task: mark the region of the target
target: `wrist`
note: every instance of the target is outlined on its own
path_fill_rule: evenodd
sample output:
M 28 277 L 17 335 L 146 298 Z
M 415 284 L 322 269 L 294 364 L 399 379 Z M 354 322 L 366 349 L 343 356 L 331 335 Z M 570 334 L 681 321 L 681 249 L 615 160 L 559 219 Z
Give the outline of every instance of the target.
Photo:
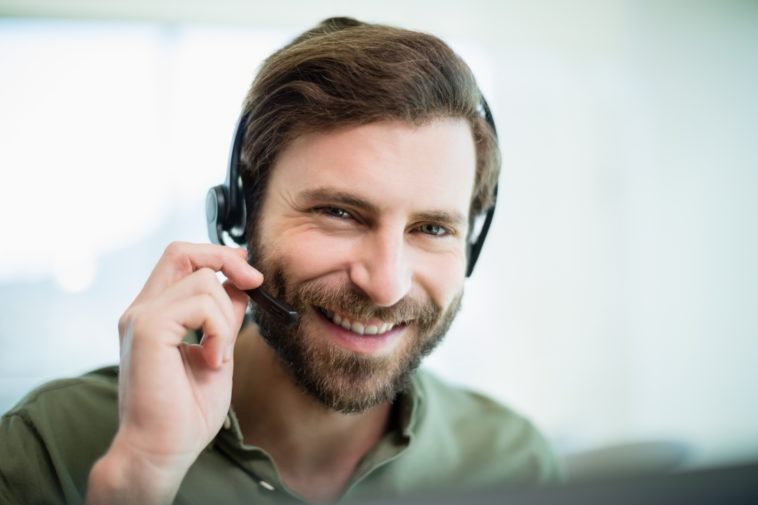
M 108 451 L 94 465 L 90 472 L 87 493 L 86 505 L 111 504 L 125 505 L 129 504 L 152 505 L 171 504 L 190 465 L 181 458 L 163 458 L 139 453 L 131 448 L 117 435 Z

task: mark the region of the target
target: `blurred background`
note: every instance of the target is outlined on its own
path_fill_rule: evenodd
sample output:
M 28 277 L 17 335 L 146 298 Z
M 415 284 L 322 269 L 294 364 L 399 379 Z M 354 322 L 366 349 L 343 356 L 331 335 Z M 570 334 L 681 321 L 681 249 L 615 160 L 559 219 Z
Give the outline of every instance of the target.
M 443 345 L 426 365 L 453 382 L 484 391 L 528 415 L 541 427 L 577 477 L 599 472 L 704 467 L 758 458 L 758 141 L 758 1 L 468 1 L 426 0 L 245 2 L 241 0 L 70 0 L 0 0 L 0 412 L 6 411 L 31 388 L 53 378 L 75 375 L 118 360 L 116 320 L 136 295 L 167 243 L 174 240 L 207 242 L 204 217 L 205 191 L 224 180 L 229 145 L 243 96 L 263 57 L 327 16 L 345 15 L 432 32 L 448 41 L 471 65 L 492 107 L 500 131 L 504 164 L 497 215 L 477 270 L 467 284 L 463 311 Z

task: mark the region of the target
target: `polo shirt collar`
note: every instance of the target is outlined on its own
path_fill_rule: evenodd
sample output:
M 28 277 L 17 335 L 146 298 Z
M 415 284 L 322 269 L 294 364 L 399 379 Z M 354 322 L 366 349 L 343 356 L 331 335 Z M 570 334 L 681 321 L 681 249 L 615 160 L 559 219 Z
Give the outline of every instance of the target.
M 423 401 L 423 395 L 416 374 L 413 374 L 407 388 L 396 396 L 391 413 L 390 429 L 364 457 L 357 467 L 346 488 L 345 493 L 360 482 L 368 478 L 373 471 L 398 457 L 407 450 L 413 441 L 418 425 L 420 406 Z M 223 426 L 209 447 L 210 451 L 215 449 L 224 454 L 253 478 L 263 488 L 269 491 L 284 490 L 293 496 L 297 496 L 293 492 L 289 491 L 282 482 L 274 460 L 262 447 L 246 444 L 236 415 L 231 406 Z

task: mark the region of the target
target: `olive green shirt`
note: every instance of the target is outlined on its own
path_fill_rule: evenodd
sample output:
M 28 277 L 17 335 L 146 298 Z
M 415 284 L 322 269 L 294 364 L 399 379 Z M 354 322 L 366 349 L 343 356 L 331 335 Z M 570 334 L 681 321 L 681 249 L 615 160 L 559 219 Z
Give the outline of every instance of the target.
M 425 371 L 415 373 L 408 390 L 399 396 L 393 408 L 394 427 L 360 462 L 339 502 L 352 502 L 380 497 L 386 498 L 515 484 L 537 484 L 556 480 L 559 474 L 556 462 L 545 440 L 527 420 L 505 407 L 481 395 L 449 386 Z M 117 429 L 117 367 L 110 367 L 94 371 L 78 378 L 54 381 L 34 390 L 3 416 L 0 422 L 0 504 L 75 504 L 83 502 L 89 473 L 93 464 L 107 449 Z M 178 504 L 268 504 L 303 500 L 282 483 L 273 460 L 263 449 L 245 444 L 235 415 L 231 411 L 224 425 L 214 440 L 199 456 L 184 479 L 174 502 Z

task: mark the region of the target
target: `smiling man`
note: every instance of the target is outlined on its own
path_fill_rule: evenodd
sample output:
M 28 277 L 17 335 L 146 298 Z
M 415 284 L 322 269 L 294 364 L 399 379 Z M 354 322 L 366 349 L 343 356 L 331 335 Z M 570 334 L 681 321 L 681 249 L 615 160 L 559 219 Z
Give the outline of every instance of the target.
M 470 127 L 464 119 L 443 118 L 418 126 L 393 120 L 300 136 L 283 152 L 271 177 L 261 208 L 261 218 L 253 243 L 259 244 L 260 268 L 274 293 L 291 301 L 303 318 L 295 330 L 276 324 L 266 312 L 255 312 L 262 337 L 280 357 L 272 363 L 285 363 L 294 380 L 327 407 L 352 414 L 393 401 L 422 357 L 443 337 L 459 308 L 466 260 L 467 219 L 474 179 L 476 156 Z
M 450 386 L 417 367 L 444 336 L 461 305 L 475 218 L 493 206 L 500 160 L 494 131 L 482 111 L 483 99 L 467 66 L 439 39 L 425 34 L 337 18 L 325 21 L 270 57 L 263 65 L 243 106 L 241 172 L 246 208 L 243 237 L 249 252 L 220 245 L 170 244 L 139 295 L 120 319 L 121 366 L 42 386 L 4 416 L 0 430 L 0 498 L 11 503 L 158 503 L 275 503 L 294 500 L 325 503 L 551 481 L 558 471 L 546 442 L 528 421 L 488 398 Z M 251 289 L 261 289 L 298 312 L 296 325 L 260 305 L 245 317 Z M 215 273 L 223 272 L 229 281 L 221 285 Z

